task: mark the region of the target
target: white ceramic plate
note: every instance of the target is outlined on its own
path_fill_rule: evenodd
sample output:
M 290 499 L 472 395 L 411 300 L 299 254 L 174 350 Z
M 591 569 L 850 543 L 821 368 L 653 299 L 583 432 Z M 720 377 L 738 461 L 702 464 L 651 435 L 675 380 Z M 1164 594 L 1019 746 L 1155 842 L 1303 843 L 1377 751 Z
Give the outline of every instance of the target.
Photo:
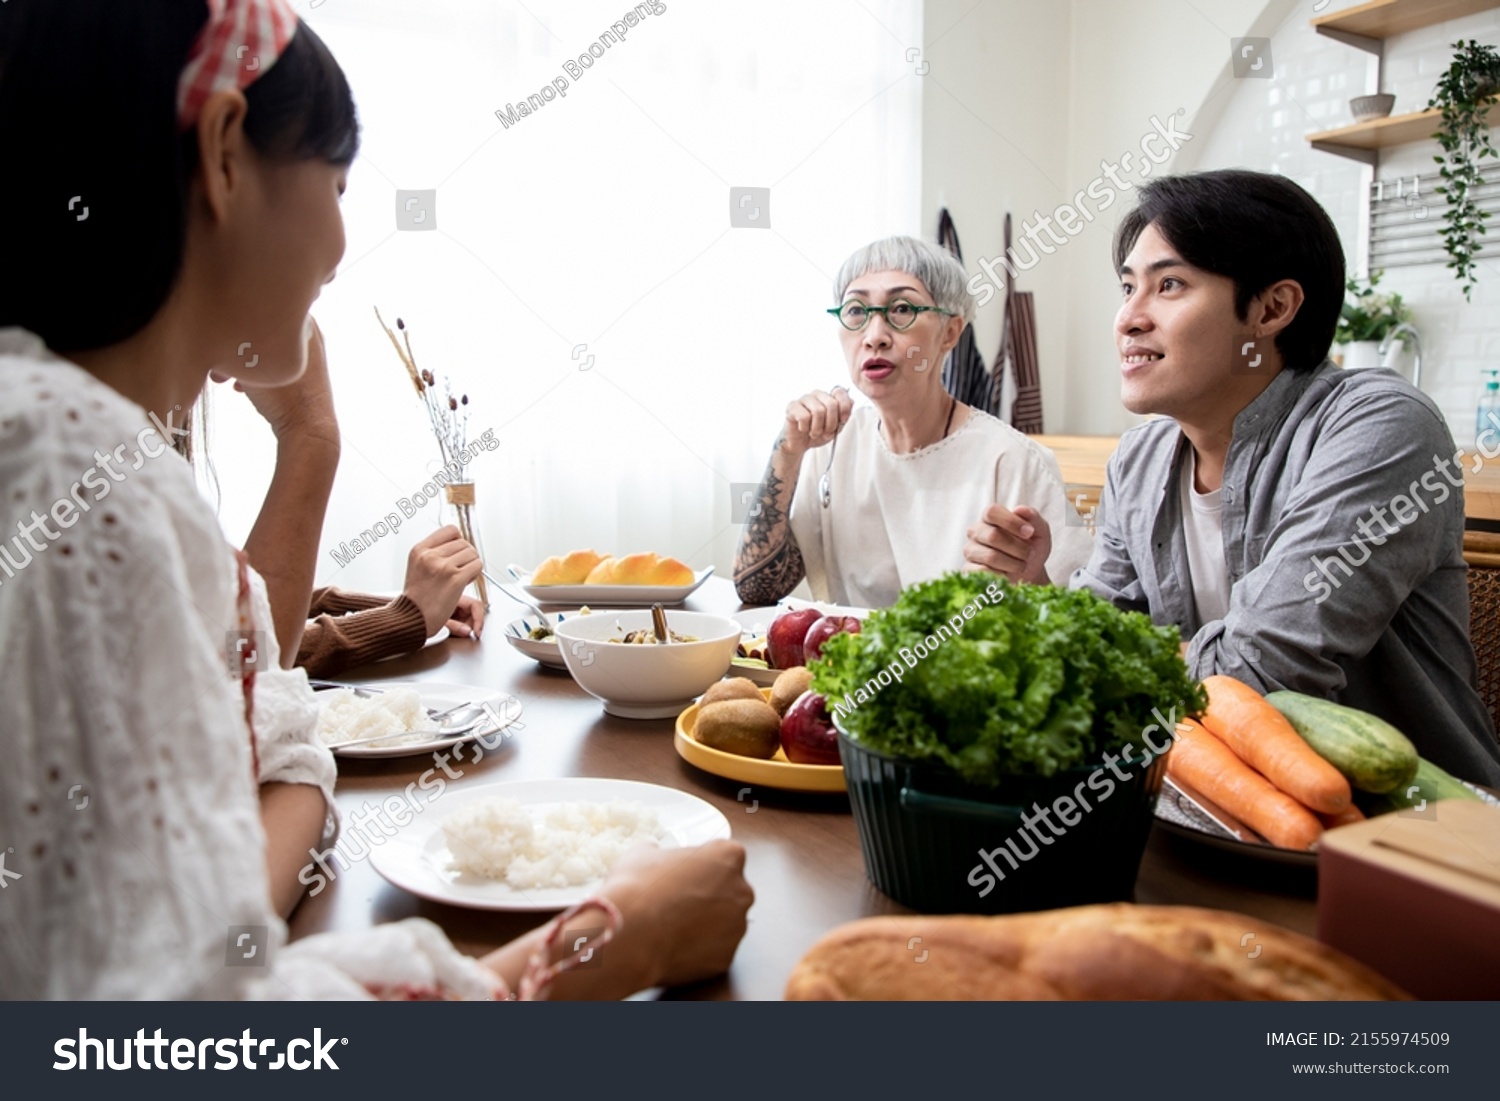
M 520 701 L 508 694 L 474 686 L 423 681 L 379 682 L 357 685 L 372 691 L 411 687 L 418 689 L 423 707 L 430 711 L 442 711 L 464 703 L 490 706 L 493 717 L 468 733 L 452 737 L 440 737 L 417 742 L 389 744 L 375 743 L 345 748 L 331 747 L 335 756 L 356 759 L 378 759 L 426 754 L 497 733 L 518 720 L 521 712 Z
M 667 605 L 681 603 L 713 574 L 715 568 L 711 566 L 695 572 L 693 584 L 680 586 L 622 585 L 564 585 L 536 586 L 529 584 L 529 574 L 521 576 L 518 580 L 523 589 L 533 600 L 550 604 L 569 604 L 594 606 L 609 605 L 639 606 L 660 603 Z
M 536 616 L 529 616 L 510 622 L 504 629 L 504 635 L 513 648 L 544 666 L 566 671 L 566 665 L 555 637 L 548 640 L 535 640 L 528 637 L 530 631 L 539 624 Z M 555 627 L 557 622 L 577 614 L 575 610 L 546 615 L 547 624 Z
M 764 668 L 753 665 L 742 665 L 737 658 L 725 674 L 725 678 L 743 677 L 760 687 L 772 687 L 783 670 Z
M 564 909 L 590 897 L 600 887 L 598 882 L 567 888 L 519 891 L 502 882 L 460 874 L 454 867 L 441 825 L 442 818 L 475 803 L 503 796 L 517 800 L 539 820 L 552 805 L 568 802 L 606 802 L 621 800 L 643 804 L 656 810 L 667 836 L 663 844 L 669 847 L 688 847 L 730 837 L 730 824 L 724 815 L 703 800 L 675 789 L 645 783 L 610 779 L 574 778 L 566 779 L 504 782 L 475 787 L 449 788 L 432 807 L 371 852 L 371 864 L 391 884 L 426 899 L 473 909 L 501 911 L 548 911 Z

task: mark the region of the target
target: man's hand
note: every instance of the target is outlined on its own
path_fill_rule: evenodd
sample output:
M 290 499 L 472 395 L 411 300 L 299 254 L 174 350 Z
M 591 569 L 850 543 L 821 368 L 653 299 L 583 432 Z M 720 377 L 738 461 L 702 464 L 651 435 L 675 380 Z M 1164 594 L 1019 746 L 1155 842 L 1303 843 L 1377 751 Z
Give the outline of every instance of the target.
M 1050 583 L 1045 567 L 1052 548 L 1051 528 L 1036 510 L 1027 506 L 1020 506 L 1013 510 L 996 503 L 987 507 L 978 521 L 967 530 L 964 558 L 971 568 L 985 569 L 1014 581 L 1042 584 Z
M 428 637 L 464 611 L 460 600 L 464 589 L 482 572 L 482 563 L 475 548 L 463 538 L 456 526 L 447 525 L 417 543 L 409 553 L 404 592 L 422 611 Z M 483 615 L 481 610 L 477 625 L 482 627 Z
M 451 634 L 456 637 L 473 637 L 477 642 L 480 638 L 486 615 L 486 607 L 476 598 L 466 594 L 460 597 L 457 607 L 447 622 L 447 626 Z

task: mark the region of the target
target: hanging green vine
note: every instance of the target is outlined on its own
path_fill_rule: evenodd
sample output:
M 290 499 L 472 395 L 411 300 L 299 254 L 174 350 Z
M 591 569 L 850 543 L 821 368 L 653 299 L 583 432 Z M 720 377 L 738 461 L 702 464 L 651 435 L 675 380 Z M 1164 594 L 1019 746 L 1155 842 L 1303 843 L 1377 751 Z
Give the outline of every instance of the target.
M 1435 190 L 1446 198 L 1445 226 L 1441 234 L 1450 259 L 1448 264 L 1462 284 L 1466 300 L 1470 300 L 1477 277 L 1475 259 L 1489 214 L 1478 207 L 1474 193 L 1483 183 L 1483 158 L 1500 156 L 1492 144 L 1487 116 L 1496 92 L 1500 89 L 1500 56 L 1493 47 L 1473 41 L 1454 43 L 1455 54 L 1450 66 L 1440 79 L 1428 106 L 1442 109 L 1442 129 L 1435 135 L 1445 153 L 1435 157 L 1443 183 Z

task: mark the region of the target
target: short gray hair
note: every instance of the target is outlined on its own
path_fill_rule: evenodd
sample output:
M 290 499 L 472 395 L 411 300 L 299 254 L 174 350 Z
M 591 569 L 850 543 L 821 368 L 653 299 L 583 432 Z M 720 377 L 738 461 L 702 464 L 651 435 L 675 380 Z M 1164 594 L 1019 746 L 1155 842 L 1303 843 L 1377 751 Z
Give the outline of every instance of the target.
M 842 265 L 834 285 L 834 305 L 840 305 L 851 283 L 868 273 L 889 270 L 909 273 L 919 280 L 939 307 L 962 317 L 965 323 L 973 323 L 976 309 L 973 297 L 967 288 L 968 275 L 961 263 L 946 249 L 918 238 L 906 236 L 893 236 L 868 244 L 851 255 Z

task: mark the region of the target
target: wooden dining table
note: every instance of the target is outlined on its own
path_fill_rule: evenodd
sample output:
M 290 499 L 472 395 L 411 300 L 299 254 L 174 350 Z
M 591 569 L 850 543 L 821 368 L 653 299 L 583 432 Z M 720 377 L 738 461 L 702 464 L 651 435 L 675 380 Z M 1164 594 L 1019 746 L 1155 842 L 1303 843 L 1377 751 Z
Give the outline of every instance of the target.
M 339 679 L 353 682 L 426 681 L 463 684 L 508 693 L 520 700 L 522 729 L 448 785 L 447 791 L 514 780 L 602 777 L 648 782 L 690 793 L 718 808 L 729 820 L 733 836 L 747 848 L 746 875 L 756 893 L 747 932 L 727 975 L 692 987 L 659 992 L 664 997 L 712 999 L 779 999 L 795 963 L 820 936 L 844 923 L 868 916 L 911 913 L 876 889 L 867 878 L 847 795 L 802 795 L 721 779 L 684 762 L 673 749 L 674 720 L 629 720 L 610 716 L 564 672 L 545 669 L 507 644 L 502 627 L 521 610 L 495 593 L 482 643 L 452 638 L 409 656 L 362 669 Z M 1249 859 L 1170 834 L 1158 823 L 1148 843 L 1134 892 L 1137 903 L 1205 906 L 1244 913 L 1247 934 L 1270 923 L 1310 935 L 1315 932 L 1315 870 Z M 360 929 L 414 915 L 437 922 L 463 951 L 481 955 L 549 919 L 547 914 L 479 911 L 426 901 L 384 882 L 366 859 L 355 862 L 317 895 L 305 898 L 289 922 L 292 938 L 324 931 Z M 430 755 L 377 760 L 340 759 L 336 798 L 344 816 L 402 793 L 434 764 Z M 746 613 L 728 580 L 712 577 L 682 605 L 685 609 L 732 615 Z

